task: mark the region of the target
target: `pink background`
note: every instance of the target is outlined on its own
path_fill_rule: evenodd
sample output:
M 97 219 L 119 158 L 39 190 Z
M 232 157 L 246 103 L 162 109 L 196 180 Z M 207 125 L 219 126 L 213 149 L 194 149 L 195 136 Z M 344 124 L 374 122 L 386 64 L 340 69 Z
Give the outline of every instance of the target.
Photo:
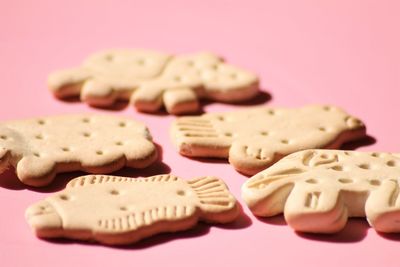
M 55 100 L 47 91 L 45 82 L 47 74 L 54 69 L 77 65 L 87 54 L 100 49 L 117 47 L 158 49 L 171 52 L 191 52 L 201 50 L 210 50 L 225 56 L 230 62 L 253 70 L 260 75 L 263 89 L 272 95 L 272 100 L 256 102 L 276 106 L 299 106 L 311 103 L 329 103 L 341 106 L 366 121 L 371 138 L 358 150 L 399 151 L 400 128 L 396 122 L 399 113 L 400 57 L 400 6 L 398 1 L 250 1 L 160 1 L 55 1 L 0 1 L 0 119 L 5 120 L 42 115 L 90 111 L 124 115 L 146 122 L 150 128 L 156 142 L 163 146 L 163 162 L 145 171 L 124 170 L 118 173 L 133 176 L 170 172 L 188 178 L 198 175 L 216 175 L 223 178 L 236 196 L 240 198 L 240 186 L 247 178 L 237 173 L 225 162 L 201 162 L 179 156 L 172 147 L 167 132 L 173 116 L 140 114 L 130 107 L 109 111 L 90 108 L 80 102 L 68 103 Z M 245 215 L 236 223 L 221 227 L 201 225 L 193 230 L 177 235 L 164 234 L 123 249 L 65 241 L 52 242 L 37 239 L 31 232 L 24 219 L 24 210 L 29 204 L 63 188 L 72 175 L 62 175 L 51 187 L 40 189 L 27 189 L 17 181 L 12 171 L 0 176 L 0 266 L 76 266 L 80 265 L 113 266 L 120 264 L 135 266 L 160 264 L 178 266 L 276 265 L 339 266 L 399 266 L 399 235 L 379 235 L 362 219 L 352 219 L 342 233 L 333 236 L 301 235 L 292 231 L 280 217 L 262 220 L 256 218 L 244 207 Z M 219 104 L 207 104 L 205 111 L 229 110 L 242 107 Z

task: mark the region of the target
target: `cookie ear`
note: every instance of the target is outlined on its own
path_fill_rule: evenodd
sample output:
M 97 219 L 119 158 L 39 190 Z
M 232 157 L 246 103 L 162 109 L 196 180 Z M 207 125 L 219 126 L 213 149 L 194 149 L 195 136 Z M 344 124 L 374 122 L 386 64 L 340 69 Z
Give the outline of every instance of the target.
M 215 177 L 202 177 L 188 181 L 189 186 L 195 191 L 198 197 L 199 201 L 199 206 L 202 213 L 201 218 L 206 221 L 213 222 L 222 223 L 232 221 L 239 213 L 239 209 L 235 198 L 229 191 L 227 187 L 223 181 Z

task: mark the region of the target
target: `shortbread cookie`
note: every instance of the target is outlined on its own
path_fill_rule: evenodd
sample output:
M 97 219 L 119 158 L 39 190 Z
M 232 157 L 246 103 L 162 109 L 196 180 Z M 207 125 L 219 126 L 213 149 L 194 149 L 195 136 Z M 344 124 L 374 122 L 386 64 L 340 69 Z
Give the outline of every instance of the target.
M 295 109 L 272 108 L 264 107 L 247 109 L 231 112 L 182 117 L 175 121 L 171 129 L 172 139 L 181 154 L 190 157 L 210 157 L 229 158 L 229 162 L 240 172 L 248 175 L 252 175 L 264 169 L 284 156 L 300 150 L 312 148 L 339 148 L 343 143 L 364 137 L 366 132 L 364 124 L 359 120 L 353 117 L 336 107 L 330 106 L 317 106 L 313 105 Z
M 205 221 L 211 223 L 227 223 L 233 221 L 239 214 L 238 206 L 234 197 L 229 192 L 223 181 L 214 177 L 203 177 L 187 181 L 172 175 L 159 175 L 146 178 L 133 178 L 99 175 L 88 175 L 71 180 L 67 185 L 66 189 L 51 196 L 29 207 L 26 212 L 26 217 L 29 223 L 39 237 L 44 238 L 53 238 L 60 237 L 84 240 L 89 240 L 111 245 L 119 245 L 133 243 L 150 236 L 164 232 L 173 232 L 185 230 L 191 228 L 199 221 Z
M 255 215 L 266 217 L 283 213 L 288 224 L 297 231 L 320 233 L 334 233 L 343 229 L 349 217 L 366 217 L 371 226 L 380 232 L 400 232 L 400 200 L 399 196 L 400 168 L 400 154 L 380 153 L 373 153 L 333 150 L 305 150 L 287 156 L 269 168 L 249 179 L 242 187 L 242 197 Z
M 145 168 L 157 159 L 157 152 L 147 128 L 141 123 L 122 117 L 103 115 L 85 115 L 67 115 L 23 120 L 11 121 L 0 123 L 0 174 L 10 165 L 14 166 L 19 179 L 25 184 L 32 186 L 43 186 L 49 184 L 57 173 L 80 170 L 92 173 L 108 173 L 126 166 L 134 168 Z
M 61 98 L 73 96 L 80 96 L 81 100 L 93 106 L 106 107 L 111 105 L 118 100 L 130 99 L 132 104 L 140 111 L 149 112 L 156 112 L 164 105 L 167 111 L 172 114 L 180 114 L 193 112 L 199 109 L 198 98 L 205 98 L 225 102 L 237 102 L 250 99 L 258 93 L 258 79 L 255 74 L 226 63 L 216 55 L 209 53 L 200 53 L 184 55 L 168 55 L 160 52 L 139 50 L 108 50 L 91 55 L 78 67 L 55 72 L 50 75 L 48 81 L 49 87 L 56 97 Z

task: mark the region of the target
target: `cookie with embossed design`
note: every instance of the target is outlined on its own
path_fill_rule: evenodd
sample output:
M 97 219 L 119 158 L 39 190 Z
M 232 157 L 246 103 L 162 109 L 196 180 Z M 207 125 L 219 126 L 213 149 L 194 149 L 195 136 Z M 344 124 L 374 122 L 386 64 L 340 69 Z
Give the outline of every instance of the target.
M 378 231 L 387 233 L 400 232 L 400 200 L 399 196 L 400 186 L 400 154 L 363 152 L 335 150 L 305 150 L 290 155 L 282 159 L 272 166 L 249 179 L 242 187 L 242 196 L 252 212 L 257 216 L 268 217 L 283 213 L 288 225 L 298 231 L 316 233 L 335 233 L 344 228 L 349 217 L 366 217 L 371 226 Z
M 196 225 L 198 221 L 204 221 L 210 223 L 227 223 L 235 220 L 239 213 L 237 202 L 222 180 L 214 177 L 203 177 L 187 180 L 171 175 L 159 175 L 146 178 L 134 178 L 100 175 L 88 175 L 71 180 L 67 185 L 66 189 L 51 196 L 29 207 L 26 212 L 26 219 L 39 238 L 55 238 L 59 237 L 98 242 L 109 245 L 119 245 L 130 244 L 159 233 L 183 231 Z
M 180 154 L 190 157 L 208 157 L 227 158 L 236 170 L 247 175 L 252 175 L 264 169 L 288 154 L 301 150 L 315 148 L 328 148 L 335 149 L 340 147 L 343 143 L 362 138 L 366 135 L 366 127 L 361 121 L 335 106 L 328 106 L 310 105 L 299 108 L 279 108 L 263 107 L 243 109 L 238 111 L 210 114 L 206 114 L 199 116 L 187 116 L 178 118 L 171 127 L 171 138 Z

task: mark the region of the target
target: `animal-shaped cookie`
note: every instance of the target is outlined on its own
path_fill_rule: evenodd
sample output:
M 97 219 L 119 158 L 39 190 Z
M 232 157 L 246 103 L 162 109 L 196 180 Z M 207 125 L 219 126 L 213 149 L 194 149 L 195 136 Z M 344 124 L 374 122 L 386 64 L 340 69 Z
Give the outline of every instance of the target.
M 133 178 L 99 175 L 88 175 L 71 180 L 67 185 L 66 189 L 51 196 L 29 207 L 26 212 L 27 221 L 40 238 L 52 238 L 61 237 L 74 239 L 95 241 L 111 245 L 118 245 L 134 243 L 144 238 L 163 232 L 175 232 L 192 228 L 199 221 L 204 221 L 210 223 L 227 223 L 233 221 L 240 213 L 235 199 L 229 192 L 223 181 L 214 177 L 203 177 L 190 180 L 184 180 L 172 175 L 159 175 L 146 178 Z
M 110 106 L 118 100 L 129 100 L 139 111 L 150 112 L 156 112 L 164 105 L 167 111 L 172 114 L 180 114 L 194 112 L 199 109 L 199 98 L 205 98 L 216 101 L 229 102 L 237 102 L 247 100 L 255 96 L 258 92 L 258 77 L 252 73 L 226 63 L 219 57 L 210 53 L 200 53 L 184 55 L 170 55 L 154 51 L 134 50 L 109 50 L 93 54 L 86 59 L 81 66 L 52 73 L 49 77 L 48 82 L 49 87 L 56 97 L 61 98 L 76 96 L 80 96 L 81 100 L 93 106 L 104 107 Z
M 273 108 L 265 107 L 245 109 L 239 111 L 193 116 L 180 117 L 173 124 L 171 128 L 171 137 L 181 155 L 192 157 L 210 157 L 229 158 L 229 162 L 240 172 L 248 175 L 252 175 L 264 169 L 284 156 L 300 150 L 314 148 L 339 148 L 343 143 L 364 137 L 366 130 L 362 122 L 334 106 L 320 106 L 313 105 L 295 109 Z
M 0 123 L 0 174 L 10 165 L 14 166 L 19 179 L 25 184 L 32 186 L 43 186 L 49 184 L 57 173 L 80 170 L 92 173 L 108 173 L 126 166 L 134 168 L 143 168 L 148 166 L 157 159 L 157 151 L 147 128 L 141 123 L 122 117 L 106 115 L 82 114 L 84 115 L 66 115 L 4 122 Z
M 349 217 L 366 217 L 371 226 L 380 232 L 400 232 L 400 200 L 399 196 L 400 168 L 400 154 L 359 152 L 334 150 L 306 150 L 294 153 L 282 159 L 274 165 L 250 178 L 242 187 L 242 197 L 255 215 L 265 217 L 272 216 L 283 213 L 288 224 L 297 231 L 319 233 L 332 233 L 340 231 L 345 225 Z

